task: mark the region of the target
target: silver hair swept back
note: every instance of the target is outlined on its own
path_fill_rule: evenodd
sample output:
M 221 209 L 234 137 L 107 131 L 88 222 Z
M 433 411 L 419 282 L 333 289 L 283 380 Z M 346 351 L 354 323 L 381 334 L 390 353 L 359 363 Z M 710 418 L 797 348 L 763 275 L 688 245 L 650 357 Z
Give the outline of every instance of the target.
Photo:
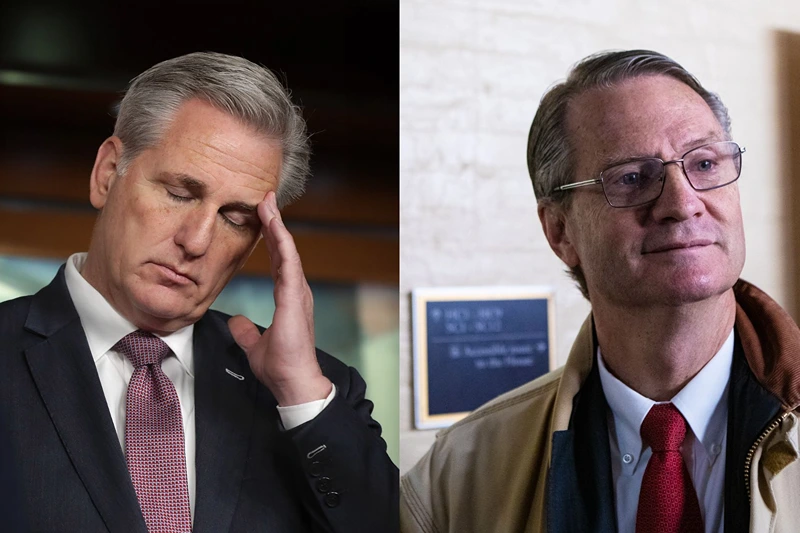
M 170 59 L 157 64 L 133 79 L 121 103 L 113 134 L 122 140 L 123 150 L 118 167 L 121 175 L 125 174 L 129 165 L 142 151 L 157 145 L 169 127 L 174 116 L 180 106 L 191 99 L 201 99 L 237 119 L 258 133 L 279 141 L 282 148 L 282 164 L 276 193 L 278 206 L 282 207 L 296 199 L 303 193 L 309 172 L 310 147 L 305 122 L 298 107 L 292 103 L 289 92 L 271 71 L 240 57 L 211 52 L 197 52 Z
M 539 203 L 547 202 L 558 203 L 568 209 L 571 196 L 562 192 L 554 192 L 556 187 L 567 184 L 574 179 L 574 148 L 571 144 L 566 125 L 566 117 L 570 102 L 585 91 L 597 88 L 610 88 L 623 81 L 641 76 L 656 75 L 666 75 L 683 82 L 703 98 L 730 139 L 731 125 L 727 108 L 716 94 L 705 89 L 695 77 L 674 60 L 657 52 L 646 50 L 630 50 L 626 51 L 606 51 L 586 57 L 574 66 L 565 81 L 550 88 L 541 101 L 530 129 L 527 148 L 527 164 L 535 195 Z M 569 271 L 588 300 L 588 290 L 580 266 Z

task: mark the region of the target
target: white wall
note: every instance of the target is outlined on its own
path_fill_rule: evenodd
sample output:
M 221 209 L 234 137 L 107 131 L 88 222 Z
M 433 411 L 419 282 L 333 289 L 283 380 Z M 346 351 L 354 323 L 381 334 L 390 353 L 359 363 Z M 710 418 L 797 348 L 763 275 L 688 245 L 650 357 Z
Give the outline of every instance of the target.
M 702 0 L 641 1 L 625 0 L 401 0 L 401 273 L 400 344 L 401 472 L 411 467 L 432 443 L 435 431 L 413 431 L 409 293 L 414 287 L 527 284 L 550 285 L 556 289 L 556 345 L 560 365 L 565 361 L 572 339 L 589 309 L 544 240 L 536 214 L 534 197 L 525 164 L 527 132 L 541 97 L 549 86 L 565 77 L 570 66 L 585 56 L 604 49 L 649 48 L 670 55 L 698 77 L 707 88 L 719 93 L 731 112 L 734 139 L 747 148 L 740 185 L 748 251 L 743 277 L 757 284 L 790 310 L 794 310 L 793 252 L 789 249 L 789 212 L 785 186 L 788 157 L 785 139 L 787 103 L 779 99 L 778 80 L 781 55 L 776 32 L 780 30 L 800 31 L 800 3 L 788 1 Z

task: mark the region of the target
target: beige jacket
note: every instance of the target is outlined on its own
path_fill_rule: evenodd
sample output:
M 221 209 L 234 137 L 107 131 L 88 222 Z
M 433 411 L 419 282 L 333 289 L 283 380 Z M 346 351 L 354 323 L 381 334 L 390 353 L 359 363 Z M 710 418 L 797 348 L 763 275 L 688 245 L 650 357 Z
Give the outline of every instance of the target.
M 590 315 L 579 332 L 565 366 L 501 396 L 486 404 L 458 423 L 439 433 L 433 447 L 401 480 L 401 531 L 432 533 L 514 533 L 546 531 L 545 502 L 546 482 L 551 453 L 552 433 L 568 428 L 573 400 L 591 369 L 595 352 Z M 748 365 L 761 385 L 781 401 L 784 411 L 765 430 L 750 450 L 751 462 L 743 467 L 751 493 L 751 532 L 800 532 L 800 433 L 796 410 L 800 404 L 800 332 L 791 317 L 763 292 L 743 280 L 734 287 L 737 301 L 736 327 Z

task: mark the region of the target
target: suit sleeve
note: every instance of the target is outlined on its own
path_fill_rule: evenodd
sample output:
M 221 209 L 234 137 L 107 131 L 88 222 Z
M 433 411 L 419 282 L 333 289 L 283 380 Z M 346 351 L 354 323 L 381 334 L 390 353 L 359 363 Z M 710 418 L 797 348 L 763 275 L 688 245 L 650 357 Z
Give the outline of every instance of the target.
M 371 416 L 373 403 L 365 398 L 366 384 L 357 371 L 336 361 L 325 365 L 321 357 L 323 371 L 336 384 L 337 394 L 331 403 L 312 420 L 287 432 L 298 455 L 300 464 L 315 500 L 309 509 L 317 531 L 328 533 L 392 533 L 399 530 L 399 472 L 386 453 L 386 444 L 381 437 L 381 427 Z

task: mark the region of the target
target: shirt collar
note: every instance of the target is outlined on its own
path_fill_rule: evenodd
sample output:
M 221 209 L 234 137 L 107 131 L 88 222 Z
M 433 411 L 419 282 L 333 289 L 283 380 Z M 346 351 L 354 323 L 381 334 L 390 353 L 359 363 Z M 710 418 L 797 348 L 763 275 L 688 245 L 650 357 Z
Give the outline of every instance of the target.
M 724 433 L 727 415 L 727 404 L 725 395 L 730 377 L 733 357 L 734 343 L 734 335 L 732 330 L 719 351 L 684 388 L 673 397 L 671 401 L 683 415 L 698 440 L 703 443 L 708 452 L 712 443 L 720 443 L 720 434 Z
M 68 290 L 81 321 L 94 362 L 97 363 L 124 336 L 138 329 L 135 325 L 122 316 L 110 304 L 80 273 L 88 254 L 84 252 L 71 255 L 67 261 L 65 271 L 65 277 Z M 156 335 L 168 345 L 186 371 L 193 377 L 193 352 L 192 347 L 193 323 L 166 336 Z
M 732 330 L 720 349 L 708 363 L 670 400 L 683 415 L 694 434 L 711 456 L 712 445 L 721 443 L 726 427 L 727 405 L 725 398 L 733 358 L 734 336 Z M 605 364 L 598 346 L 597 355 L 599 372 L 604 394 L 614 417 L 616 432 L 620 450 L 642 450 L 642 445 L 640 431 L 641 425 L 650 409 L 656 402 L 639 394 L 610 373 Z

